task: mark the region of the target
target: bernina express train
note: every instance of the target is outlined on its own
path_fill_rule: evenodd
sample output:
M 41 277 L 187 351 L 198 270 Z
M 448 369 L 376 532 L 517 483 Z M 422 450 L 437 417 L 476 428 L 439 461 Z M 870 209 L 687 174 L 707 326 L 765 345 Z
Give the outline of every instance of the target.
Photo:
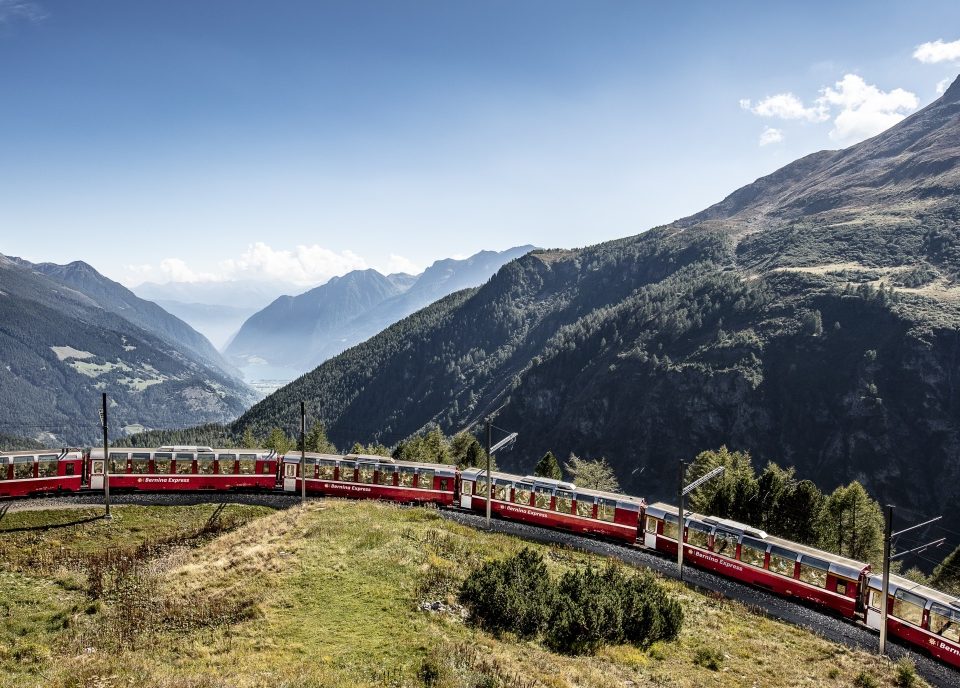
M 219 449 L 191 446 L 166 446 L 153 449 L 133 448 L 94 449 L 87 454 L 79 450 L 0 452 L 0 498 L 102 490 L 108 473 L 111 491 L 222 491 L 253 490 L 298 493 L 304 488 L 313 495 L 376 499 L 485 512 L 489 493 L 491 513 L 500 518 L 612 540 L 675 557 L 682 531 L 685 560 L 691 565 L 800 601 L 879 630 L 883 602 L 880 577 L 871 572 L 871 565 L 776 537 L 743 523 L 686 512 L 681 526 L 676 507 L 622 494 L 581 488 L 570 482 L 493 471 L 489 486 L 485 471 L 474 468 L 459 470 L 455 466 L 401 461 L 382 456 L 293 453 L 283 457 L 264 449 Z M 887 604 L 888 634 L 960 669 L 960 599 L 897 576 L 891 576 Z M 306 473 L 300 474 L 301 459 Z

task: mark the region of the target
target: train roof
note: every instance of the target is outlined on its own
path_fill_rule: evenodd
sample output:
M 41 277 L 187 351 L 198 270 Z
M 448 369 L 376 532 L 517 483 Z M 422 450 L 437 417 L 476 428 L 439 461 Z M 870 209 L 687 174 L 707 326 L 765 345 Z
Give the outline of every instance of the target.
M 154 453 L 158 452 L 169 453 L 218 453 L 273 455 L 275 450 L 262 448 L 218 448 L 187 446 L 172 446 L 168 445 L 156 448 L 142 447 L 110 447 L 109 452 L 114 453 Z M 103 447 L 94 447 L 90 454 L 92 458 L 103 458 Z
M 0 451 L 0 459 L 29 457 L 44 456 L 54 456 L 61 460 L 74 460 L 81 457 L 81 451 L 78 449 L 40 449 L 37 450 Z
M 361 462 L 381 464 L 389 466 L 396 466 L 428 468 L 441 472 L 452 472 L 456 471 L 456 466 L 445 464 L 418 462 L 396 460 L 392 458 L 378 455 L 358 454 L 351 454 L 343 455 L 306 452 L 305 459 L 309 462 L 314 462 L 319 460 L 340 461 Z M 295 451 L 284 455 L 284 463 L 300 463 L 300 451 Z
M 645 505 L 645 499 L 624 494 L 579 487 L 573 482 L 557 480 L 533 475 L 521 476 L 514 474 L 492 471 L 491 476 L 496 480 L 525 483 L 576 492 L 578 494 L 614 500 L 622 504 L 628 504 L 639 508 Z M 462 472 L 463 476 L 472 478 L 486 475 L 486 470 L 479 468 L 469 468 Z
M 891 574 L 889 584 L 889 593 L 894 595 L 899 591 L 909 592 L 924 597 L 929 601 L 950 607 L 960 613 L 960 599 L 953 595 L 929 587 L 906 578 Z M 882 590 L 882 575 L 871 574 L 868 583 L 869 587 L 878 590 Z
M 856 578 L 870 567 L 869 563 L 862 562 L 821 550 L 772 535 L 746 524 L 729 519 L 714 517 L 687 511 L 684 516 L 689 521 L 698 522 L 711 528 L 719 528 L 795 552 L 809 558 L 822 560 L 828 563 L 832 572 L 851 578 Z M 647 507 L 647 514 L 659 518 L 669 518 L 676 519 L 677 507 L 660 501 Z

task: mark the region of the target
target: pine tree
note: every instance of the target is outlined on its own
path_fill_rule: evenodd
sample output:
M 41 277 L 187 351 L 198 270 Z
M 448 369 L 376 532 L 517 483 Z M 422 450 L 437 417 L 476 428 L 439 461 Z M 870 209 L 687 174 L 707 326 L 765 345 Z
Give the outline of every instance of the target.
M 719 466 L 723 466 L 725 470 L 721 476 L 709 481 L 690 494 L 689 505 L 692 510 L 709 515 L 747 520 L 753 517 L 751 501 L 756 498 L 758 488 L 750 456 L 747 452 L 730 451 L 722 445 L 718 451 L 709 450 L 699 453 L 686 471 L 685 482 L 689 484 Z
M 848 485 L 839 487 L 827 497 L 818 522 L 819 544 L 822 548 L 856 560 L 868 562 L 877 565 L 882 561 L 884 521 L 880 505 L 872 499 L 860 483 L 855 481 Z
M 244 431 L 241 441 L 241 447 L 249 449 L 257 448 L 259 445 L 258 441 L 255 436 L 251 427 L 247 426 Z
M 960 595 L 960 547 L 956 547 L 934 570 L 930 580 L 931 586 L 954 595 Z
M 270 432 L 267 439 L 264 443 L 264 448 L 272 449 L 281 455 L 286 454 L 290 449 L 292 444 L 286 434 L 279 427 L 273 427 Z
M 450 452 L 452 461 L 462 468 L 485 466 L 486 452 L 476 437 L 468 431 L 461 431 L 452 438 L 450 444 Z
M 557 480 L 562 480 L 562 471 L 556 457 L 551 451 L 547 451 L 545 455 L 538 461 L 534 471 L 534 475 Z
M 310 452 L 332 454 L 336 454 L 338 449 L 329 441 L 324 424 L 320 422 L 315 422 L 305 437 L 306 451 Z
M 572 481 L 582 488 L 615 492 L 620 490 L 619 483 L 613 470 L 604 457 L 594 460 L 582 459 L 571 452 L 568 462 L 565 463 L 564 467 L 571 477 Z

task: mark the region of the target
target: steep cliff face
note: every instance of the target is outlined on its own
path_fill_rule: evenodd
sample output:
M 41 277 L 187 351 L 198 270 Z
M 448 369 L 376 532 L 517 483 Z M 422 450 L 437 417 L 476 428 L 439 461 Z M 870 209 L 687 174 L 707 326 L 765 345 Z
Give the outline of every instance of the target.
M 515 449 L 497 458 L 505 468 L 528 471 L 545 451 L 608 457 L 628 490 L 654 498 L 671 495 L 678 461 L 720 444 L 751 451 L 759 462 L 776 459 L 827 488 L 857 478 L 881 498 L 931 514 L 960 499 L 960 402 L 956 382 L 960 377 L 960 96 L 956 83 L 940 100 L 881 135 L 850 148 L 813 154 L 749 185 L 702 213 L 639 235 L 573 251 L 534 252 L 504 266 L 488 284 L 438 302 L 331 361 L 254 407 L 235 426 L 295 425 L 298 400 L 313 400 L 338 444 L 379 439 L 389 445 L 432 422 L 454 432 L 498 409 L 498 425 L 520 432 Z M 953 527 L 960 527 L 960 515 L 950 511 Z

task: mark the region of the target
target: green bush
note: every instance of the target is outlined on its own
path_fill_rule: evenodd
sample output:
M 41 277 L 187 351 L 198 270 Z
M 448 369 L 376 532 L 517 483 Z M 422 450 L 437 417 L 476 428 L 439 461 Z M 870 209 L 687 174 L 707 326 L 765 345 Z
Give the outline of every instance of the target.
M 901 688 L 911 688 L 917 684 L 918 679 L 914 664 L 908 659 L 902 659 L 896 664 L 895 685 Z
M 528 547 L 509 559 L 486 563 L 472 572 L 461 586 L 460 600 L 468 609 L 473 622 L 494 632 L 510 631 L 523 638 L 544 633 L 544 641 L 554 651 L 570 654 L 594 653 L 605 643 L 629 643 L 644 648 L 657 640 L 674 640 L 679 633 L 683 620 L 683 610 L 679 603 L 669 598 L 652 574 L 629 575 L 624 567 L 612 563 L 601 570 L 591 567 L 567 571 L 556 584 L 550 577 L 541 556 Z
M 854 679 L 853 683 L 856 688 L 879 688 L 879 684 L 878 680 L 868 673 L 862 670 Z
M 510 631 L 521 637 L 535 636 L 542 628 L 549 614 L 554 591 L 546 566 L 541 555 L 529 548 L 524 548 L 520 553 L 508 559 L 488 562 L 472 572 L 463 583 L 459 596 L 461 601 L 469 610 L 471 620 L 492 632 Z
M 701 647 L 696 652 L 693 660 L 695 664 L 713 671 L 719 671 L 722 665 L 723 660 L 723 656 L 721 652 L 711 648 Z

